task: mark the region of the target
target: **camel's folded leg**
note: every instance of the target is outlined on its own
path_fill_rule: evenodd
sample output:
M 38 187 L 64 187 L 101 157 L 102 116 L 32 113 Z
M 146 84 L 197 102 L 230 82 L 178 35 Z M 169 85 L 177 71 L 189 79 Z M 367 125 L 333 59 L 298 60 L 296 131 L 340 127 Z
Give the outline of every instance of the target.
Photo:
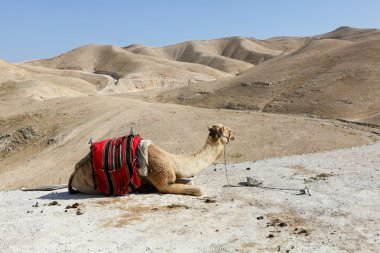
M 200 188 L 194 186 L 181 184 L 177 184 L 173 183 L 174 184 L 171 184 L 163 186 L 159 186 L 158 185 L 157 190 L 162 193 L 177 194 L 183 194 L 197 196 L 201 196 L 202 194 L 202 192 Z

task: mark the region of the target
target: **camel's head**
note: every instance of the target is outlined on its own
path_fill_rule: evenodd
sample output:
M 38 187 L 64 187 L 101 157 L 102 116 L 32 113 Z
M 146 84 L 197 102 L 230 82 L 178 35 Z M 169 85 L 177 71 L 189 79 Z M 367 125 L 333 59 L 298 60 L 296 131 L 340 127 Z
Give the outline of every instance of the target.
M 235 132 L 231 129 L 221 124 L 214 124 L 213 126 L 209 127 L 209 136 L 215 139 L 220 139 L 223 144 L 226 144 L 230 142 L 228 141 L 233 141 L 235 138 Z

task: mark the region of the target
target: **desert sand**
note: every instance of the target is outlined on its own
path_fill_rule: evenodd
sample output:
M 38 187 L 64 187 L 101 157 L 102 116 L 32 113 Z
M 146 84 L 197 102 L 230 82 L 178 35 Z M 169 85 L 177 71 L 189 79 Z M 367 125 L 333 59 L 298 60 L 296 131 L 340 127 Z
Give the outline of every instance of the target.
M 379 250 L 378 222 L 380 207 L 378 200 L 380 115 L 380 30 L 341 27 L 333 31 L 310 37 L 276 37 L 264 40 L 239 36 L 211 40 L 189 41 L 163 47 L 153 47 L 136 44 L 123 47 L 111 45 L 85 45 L 49 59 L 40 59 L 13 64 L 0 60 L 0 165 L 1 225 L 0 238 L 1 252 L 71 252 L 77 249 L 123 251 L 127 248 L 139 252 L 279 252 L 309 252 L 375 252 Z M 227 145 L 226 158 L 231 183 L 237 187 L 224 187 L 226 181 L 222 157 L 193 180 L 204 189 L 204 196 L 197 197 L 150 194 L 134 194 L 118 198 L 92 197 L 81 195 L 70 196 L 65 189 L 52 192 L 22 192 L 21 188 L 60 184 L 66 184 L 76 162 L 89 152 L 88 139 L 98 140 L 127 134 L 131 127 L 144 138 L 173 153 L 182 154 L 195 152 L 203 146 L 210 124 L 221 123 L 236 131 L 236 140 Z M 263 186 L 299 189 L 308 186 L 312 196 L 300 195 L 296 192 L 241 186 L 248 175 L 264 180 Z M 80 207 L 64 209 L 78 202 Z

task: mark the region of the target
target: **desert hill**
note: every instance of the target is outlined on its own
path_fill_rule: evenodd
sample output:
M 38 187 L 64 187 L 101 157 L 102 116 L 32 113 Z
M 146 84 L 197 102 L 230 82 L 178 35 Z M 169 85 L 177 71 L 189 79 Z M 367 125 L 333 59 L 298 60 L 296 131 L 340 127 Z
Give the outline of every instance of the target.
M 234 129 L 237 134 L 237 140 L 228 146 L 227 157 L 228 162 L 264 159 L 270 157 L 307 153 L 366 144 L 378 140 L 379 126 L 360 126 L 334 119 L 340 119 L 379 124 L 380 88 L 380 53 L 379 29 L 357 29 L 344 27 L 329 33 L 312 37 L 276 37 L 265 40 L 250 38 L 232 37 L 206 41 L 191 41 L 165 47 L 152 47 L 133 45 L 123 48 L 115 46 L 93 45 L 84 46 L 50 59 L 44 59 L 15 64 L 0 61 L 0 181 L 3 189 L 54 183 L 65 183 L 76 161 L 88 151 L 87 141 L 92 137 L 96 140 L 125 134 L 133 125 L 144 138 L 153 140 L 156 144 L 174 153 L 185 153 L 194 152 L 202 146 L 207 134 L 207 126 L 216 123 L 222 123 Z
M 277 49 L 276 44 L 242 37 L 229 37 L 225 38 L 205 41 L 190 41 L 170 46 L 160 47 L 149 47 L 141 45 L 132 45 L 124 48 L 126 50 L 136 54 L 156 56 L 176 61 L 196 63 L 212 67 L 227 73 L 236 75 L 245 71 L 264 61 L 272 58 L 280 54 L 282 50 Z
M 4 116 L 10 113 L 17 113 L 18 110 L 31 103 L 38 103 L 43 101 L 60 97 L 76 97 L 87 96 L 96 92 L 97 88 L 95 87 L 105 85 L 108 81 L 108 77 L 82 73 L 75 71 L 65 71 L 49 69 L 38 67 L 16 65 L 8 63 L 4 61 L 0 61 L 0 115 Z
M 238 138 L 227 146 L 227 162 L 238 161 L 257 160 L 269 157 L 307 153 L 366 144 L 376 140 L 377 136 L 362 129 L 352 129 L 336 121 L 321 121 L 317 119 L 263 113 L 207 109 L 171 104 L 147 103 L 132 99 L 110 96 L 86 96 L 82 97 L 65 97 L 52 99 L 22 107 L 18 112 L 0 117 L 0 189 L 18 188 L 24 186 L 30 186 L 65 183 L 73 169 L 74 164 L 89 151 L 88 139 L 98 140 L 127 134 L 132 126 L 143 138 L 152 140 L 156 144 L 173 153 L 184 154 L 197 151 L 202 147 L 208 133 L 208 126 L 214 123 L 221 122 L 235 130 Z
M 111 76 L 114 80 L 112 87 L 106 87 L 101 90 L 106 93 L 118 93 L 132 91 L 136 89 L 159 88 L 165 87 L 182 86 L 187 85 L 192 82 L 205 81 L 209 81 L 228 76 L 230 75 L 209 67 L 197 64 L 183 63 L 152 56 L 138 55 L 129 52 L 117 46 L 105 45 L 87 45 L 50 59 L 38 60 L 25 63 L 24 65 L 30 65 L 56 69 L 71 70 L 76 70 L 91 73 Z
M 40 67 L 66 71 L 53 73 L 59 76 L 78 78 L 87 82 L 85 77 L 97 80 L 96 90 L 92 90 L 91 94 L 120 94 L 132 91 L 144 91 L 126 95 L 132 98 L 142 98 L 148 101 L 155 101 L 175 103 L 212 108 L 220 108 L 292 114 L 298 114 L 321 117 L 338 118 L 347 120 L 379 124 L 379 53 L 380 31 L 376 29 L 362 29 L 347 27 L 340 27 L 334 31 L 310 37 L 276 37 L 265 40 L 258 40 L 253 38 L 231 37 L 205 41 L 190 41 L 163 47 L 151 47 L 135 44 L 125 47 L 93 45 L 84 46 L 50 59 L 27 62 L 20 65 L 24 68 Z M 165 88 L 151 91 L 150 88 Z
M 371 40 L 376 40 L 380 39 L 380 30 L 378 29 L 363 29 L 350 27 L 346 26 L 342 26 L 333 31 L 324 34 L 318 35 L 313 38 L 320 39 L 339 39 L 352 41 L 357 42 Z
M 167 102 L 185 104 L 210 108 L 222 108 L 242 110 L 252 110 L 279 113 L 311 115 L 380 124 L 380 96 L 380 47 L 379 30 L 374 29 L 362 31 L 357 29 L 340 28 L 333 32 L 320 36 L 308 38 L 302 46 L 290 53 L 283 53 L 252 68 L 235 77 L 204 83 L 200 83 L 178 89 L 159 91 L 157 97 Z M 155 97 L 150 92 L 149 97 Z

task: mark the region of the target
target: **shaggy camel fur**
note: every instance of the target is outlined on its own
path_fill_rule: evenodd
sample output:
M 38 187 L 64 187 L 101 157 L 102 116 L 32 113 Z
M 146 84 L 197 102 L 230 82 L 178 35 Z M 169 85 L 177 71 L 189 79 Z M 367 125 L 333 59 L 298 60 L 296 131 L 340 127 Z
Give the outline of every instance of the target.
M 201 189 L 188 183 L 189 181 L 183 179 L 192 177 L 199 173 L 223 154 L 224 147 L 231 140 L 235 140 L 235 134 L 231 129 L 220 124 L 216 124 L 209 128 L 209 134 L 202 149 L 195 153 L 190 155 L 175 155 L 165 151 L 153 144 L 148 147 L 148 176 L 143 178 L 143 182 L 151 184 L 161 193 L 178 194 L 184 194 L 198 196 L 202 195 Z M 91 167 L 88 155 L 79 161 L 75 166 L 74 172 L 71 174 L 68 185 L 70 193 L 80 192 L 88 194 L 95 194 L 99 193 L 94 188 Z

